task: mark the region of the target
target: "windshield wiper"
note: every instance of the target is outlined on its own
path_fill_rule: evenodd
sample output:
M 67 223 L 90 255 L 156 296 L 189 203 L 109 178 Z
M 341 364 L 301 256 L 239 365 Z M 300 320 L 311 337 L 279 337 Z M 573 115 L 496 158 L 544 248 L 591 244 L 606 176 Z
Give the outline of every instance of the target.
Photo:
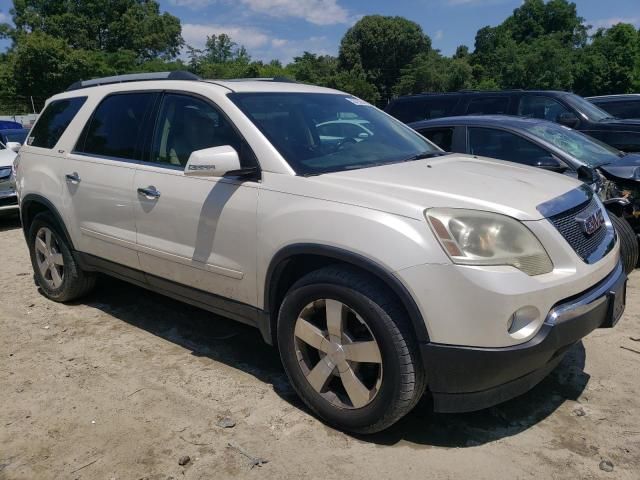
M 431 158 L 450 154 L 448 152 L 436 151 L 432 151 L 430 152 L 424 152 L 414 155 L 402 160 L 404 162 L 419 160 Z

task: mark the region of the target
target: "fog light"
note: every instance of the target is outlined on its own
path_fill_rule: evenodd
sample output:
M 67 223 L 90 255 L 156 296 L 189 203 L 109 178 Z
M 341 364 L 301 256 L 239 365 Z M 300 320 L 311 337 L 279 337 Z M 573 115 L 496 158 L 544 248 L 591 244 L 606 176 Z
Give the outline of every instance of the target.
M 511 315 L 507 323 L 507 330 L 510 336 L 516 339 L 523 339 L 529 337 L 537 330 L 540 325 L 542 320 L 539 310 L 533 306 L 526 306 L 519 309 Z

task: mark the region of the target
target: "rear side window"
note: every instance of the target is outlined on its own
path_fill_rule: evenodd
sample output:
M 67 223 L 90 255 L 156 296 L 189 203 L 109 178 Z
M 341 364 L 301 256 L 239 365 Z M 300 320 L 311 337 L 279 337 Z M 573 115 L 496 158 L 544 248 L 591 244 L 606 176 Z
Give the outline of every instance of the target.
M 41 114 L 38 120 L 32 130 L 27 140 L 27 144 L 31 146 L 52 149 L 65 131 L 68 126 L 85 102 L 88 97 L 77 97 L 60 100 L 52 101 Z
M 451 115 L 459 100 L 458 96 L 451 95 L 449 96 L 417 97 L 395 102 L 389 109 L 388 113 L 405 123 L 409 123 L 422 120 L 439 118 Z
M 496 114 L 508 114 L 509 97 L 505 96 L 500 97 L 493 97 L 472 99 L 468 106 L 467 111 L 467 115 Z
M 425 129 L 418 131 L 426 138 L 437 145 L 444 150 L 448 152 L 452 152 L 452 143 L 454 128 L 452 127 L 446 127 L 448 128 Z
M 612 116 L 624 119 L 640 119 L 640 100 L 632 100 L 630 101 L 599 102 L 593 102 L 599 107 L 611 114 Z
M 127 93 L 108 96 L 100 103 L 86 127 L 76 148 L 77 152 L 101 156 L 135 160 L 141 160 L 144 143 L 144 129 L 145 123 L 152 110 L 156 98 L 158 93 Z

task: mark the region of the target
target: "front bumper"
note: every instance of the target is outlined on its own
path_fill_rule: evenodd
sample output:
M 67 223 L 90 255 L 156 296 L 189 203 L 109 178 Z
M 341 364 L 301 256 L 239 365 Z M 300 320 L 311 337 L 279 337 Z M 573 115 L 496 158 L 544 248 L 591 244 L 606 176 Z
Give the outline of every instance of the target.
M 501 348 L 492 348 L 457 346 L 433 343 L 421 344 L 422 356 L 428 377 L 429 387 L 433 395 L 435 410 L 441 412 L 459 412 L 479 410 L 508 400 L 526 392 L 543 379 L 561 360 L 570 347 L 596 328 L 613 326 L 624 312 L 627 279 L 620 261 L 613 272 L 589 290 L 560 302 L 551 309 L 538 333 L 530 340 L 522 344 Z
M 17 196 L 16 191 L 12 189 L 5 190 L 0 190 L 0 214 L 5 213 L 10 213 L 17 212 L 19 208 Z

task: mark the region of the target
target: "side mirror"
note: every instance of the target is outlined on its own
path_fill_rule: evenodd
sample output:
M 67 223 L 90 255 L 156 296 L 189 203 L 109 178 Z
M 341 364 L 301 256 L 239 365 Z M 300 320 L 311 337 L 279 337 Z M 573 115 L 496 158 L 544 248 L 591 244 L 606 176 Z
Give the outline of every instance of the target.
M 550 156 L 546 156 L 538 158 L 533 166 L 540 168 L 558 173 L 564 173 L 568 168 L 560 162 L 553 156 L 549 155 Z
M 363 139 L 365 139 L 369 137 L 369 134 L 366 132 L 362 132 L 358 134 L 358 138 Z
M 230 146 L 218 146 L 192 152 L 185 167 L 184 172 L 185 176 L 212 177 L 221 177 L 231 172 L 241 170 L 239 156 L 235 149 Z
M 6 144 L 6 148 L 13 151 L 17 153 L 21 147 L 21 144 L 18 142 L 7 142 Z
M 558 115 L 556 121 L 561 124 L 570 128 L 576 128 L 580 122 L 578 118 L 574 113 L 569 112 L 565 112 Z

